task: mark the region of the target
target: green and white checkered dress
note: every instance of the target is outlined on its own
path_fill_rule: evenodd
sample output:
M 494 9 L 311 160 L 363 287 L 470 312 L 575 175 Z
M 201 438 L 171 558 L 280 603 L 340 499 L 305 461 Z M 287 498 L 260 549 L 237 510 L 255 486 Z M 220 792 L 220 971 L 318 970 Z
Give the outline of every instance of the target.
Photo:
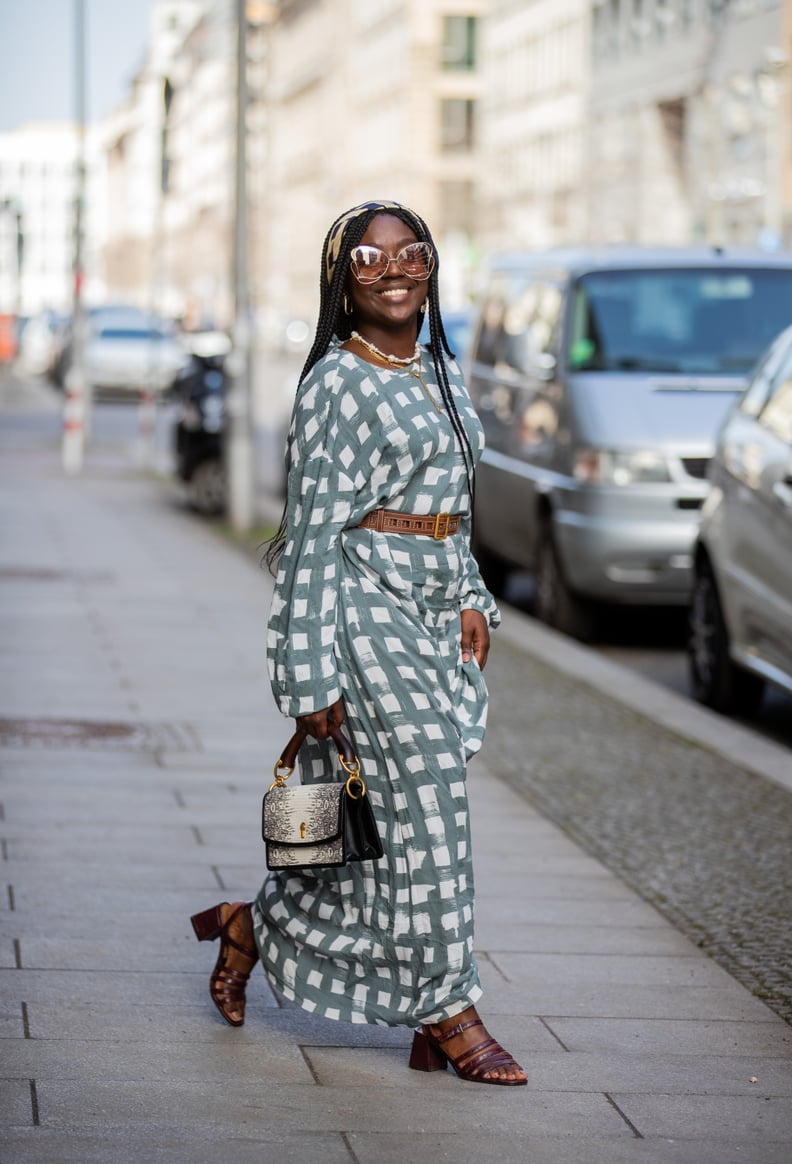
M 287 998 L 322 1016 L 355 1022 L 414 1026 L 451 1017 L 476 1002 L 481 993 L 473 951 L 473 890 L 465 762 L 480 747 L 486 722 L 487 690 L 476 660 L 461 663 L 459 612 L 466 607 L 481 610 L 494 627 L 500 617 L 468 548 L 469 500 L 463 457 L 445 409 L 437 410 L 417 379 L 406 372 L 375 367 L 343 349 L 333 348 L 314 368 L 298 390 L 289 437 L 288 531 L 271 607 L 268 654 L 273 689 L 283 714 L 297 716 L 323 709 L 343 695 L 347 729 L 355 745 L 386 853 L 380 861 L 306 872 L 269 873 L 253 909 L 256 939 L 266 974 Z M 377 506 L 419 514 L 443 512 L 466 514 L 461 531 L 443 540 L 354 528 Z M 301 752 L 303 781 L 339 777 L 335 748 L 308 739 Z M 484 437 L 455 363 L 449 361 L 449 380 L 475 456 L 479 457 Z M 429 354 L 424 354 L 422 379 L 440 401 Z

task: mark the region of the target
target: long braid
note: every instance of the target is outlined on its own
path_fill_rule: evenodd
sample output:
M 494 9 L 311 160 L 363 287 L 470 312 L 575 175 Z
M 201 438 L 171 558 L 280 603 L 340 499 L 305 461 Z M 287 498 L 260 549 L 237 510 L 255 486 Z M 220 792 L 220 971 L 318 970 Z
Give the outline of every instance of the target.
M 430 334 L 429 345 L 440 393 L 460 447 L 464 461 L 472 515 L 475 492 L 474 471 L 474 456 L 450 387 L 444 353 L 454 358 L 446 336 L 440 311 L 438 278 L 439 258 L 430 232 L 424 221 L 408 208 L 390 204 L 385 208 L 374 205 L 349 219 L 344 228 L 339 250 L 332 268 L 332 276 L 328 279 L 327 257 L 334 229 L 344 216 L 336 220 L 325 238 L 322 252 L 320 274 L 320 307 L 314 340 L 298 381 L 302 383 L 311 370 L 324 356 L 335 339 L 342 342 L 350 337 L 352 326 L 343 306 L 351 252 L 366 232 L 371 221 L 377 214 L 385 213 L 399 218 L 412 230 L 418 240 L 429 243 L 436 256 L 435 267 L 430 277 L 427 298 Z M 265 545 L 264 559 L 271 573 L 275 574 L 279 558 L 285 546 L 287 529 L 287 500 L 277 532 Z M 288 472 L 289 447 L 286 451 Z

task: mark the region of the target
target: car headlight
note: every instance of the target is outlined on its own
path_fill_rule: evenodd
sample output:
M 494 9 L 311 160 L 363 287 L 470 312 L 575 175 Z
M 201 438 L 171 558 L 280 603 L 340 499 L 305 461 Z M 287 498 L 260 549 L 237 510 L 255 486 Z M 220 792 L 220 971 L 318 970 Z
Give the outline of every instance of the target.
M 663 455 L 651 450 L 625 451 L 583 448 L 576 451 L 572 474 L 580 483 L 625 486 L 635 483 L 658 482 L 667 482 L 671 480 L 668 464 Z

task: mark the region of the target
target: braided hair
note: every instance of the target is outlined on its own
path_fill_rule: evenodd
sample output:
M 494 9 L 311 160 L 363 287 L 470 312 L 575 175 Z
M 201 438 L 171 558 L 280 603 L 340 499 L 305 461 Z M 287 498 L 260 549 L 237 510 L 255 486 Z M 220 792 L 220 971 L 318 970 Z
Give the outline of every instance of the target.
M 440 393 L 463 455 L 472 511 L 474 492 L 474 456 L 450 387 L 445 357 L 455 358 L 445 333 L 439 306 L 438 270 L 439 260 L 434 242 L 426 223 L 414 212 L 401 204 L 389 202 L 372 202 L 356 207 L 342 215 L 333 223 L 324 241 L 321 261 L 319 314 L 314 340 L 299 378 L 300 385 L 312 369 L 323 357 L 335 340 L 342 342 L 350 338 L 352 329 L 351 317 L 344 310 L 345 293 L 352 249 L 359 244 L 373 218 L 380 214 L 392 215 L 405 223 L 421 242 L 427 242 L 435 255 L 435 265 L 428 281 L 427 310 L 429 325 L 429 347 Z M 286 541 L 286 508 L 279 529 L 267 545 L 264 559 L 273 575 Z M 416 336 L 421 325 L 419 320 L 416 326 Z

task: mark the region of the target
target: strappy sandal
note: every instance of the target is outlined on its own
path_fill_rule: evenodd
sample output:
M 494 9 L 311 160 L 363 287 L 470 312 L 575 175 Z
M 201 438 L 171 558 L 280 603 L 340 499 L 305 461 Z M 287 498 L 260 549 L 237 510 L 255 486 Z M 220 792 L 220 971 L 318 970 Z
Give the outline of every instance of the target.
M 453 1057 L 441 1046 L 466 1030 L 484 1024 L 479 1017 L 456 1025 L 438 1035 L 434 1035 L 425 1027 L 415 1032 L 409 1064 L 410 1068 L 425 1071 L 445 1070 L 449 1063 L 460 1078 L 467 1081 L 496 1085 L 512 1086 L 527 1085 L 527 1079 L 511 1079 L 498 1076 L 487 1077 L 488 1072 L 505 1067 L 522 1070 L 510 1054 L 491 1037 Z
M 249 908 L 250 903 L 239 903 L 223 923 L 221 910 L 230 903 L 224 902 L 201 913 L 192 916 L 191 921 L 198 941 L 212 941 L 220 937 L 221 941 L 219 955 L 210 979 L 210 995 L 221 1016 L 232 1026 L 238 1027 L 244 1024 L 245 988 L 259 955 L 255 949 L 241 944 L 230 937 L 229 927 L 242 911 Z M 252 960 L 248 971 L 242 971 L 226 964 L 230 947 Z M 241 1011 L 241 1017 L 237 1019 L 230 1014 L 234 1011 Z

